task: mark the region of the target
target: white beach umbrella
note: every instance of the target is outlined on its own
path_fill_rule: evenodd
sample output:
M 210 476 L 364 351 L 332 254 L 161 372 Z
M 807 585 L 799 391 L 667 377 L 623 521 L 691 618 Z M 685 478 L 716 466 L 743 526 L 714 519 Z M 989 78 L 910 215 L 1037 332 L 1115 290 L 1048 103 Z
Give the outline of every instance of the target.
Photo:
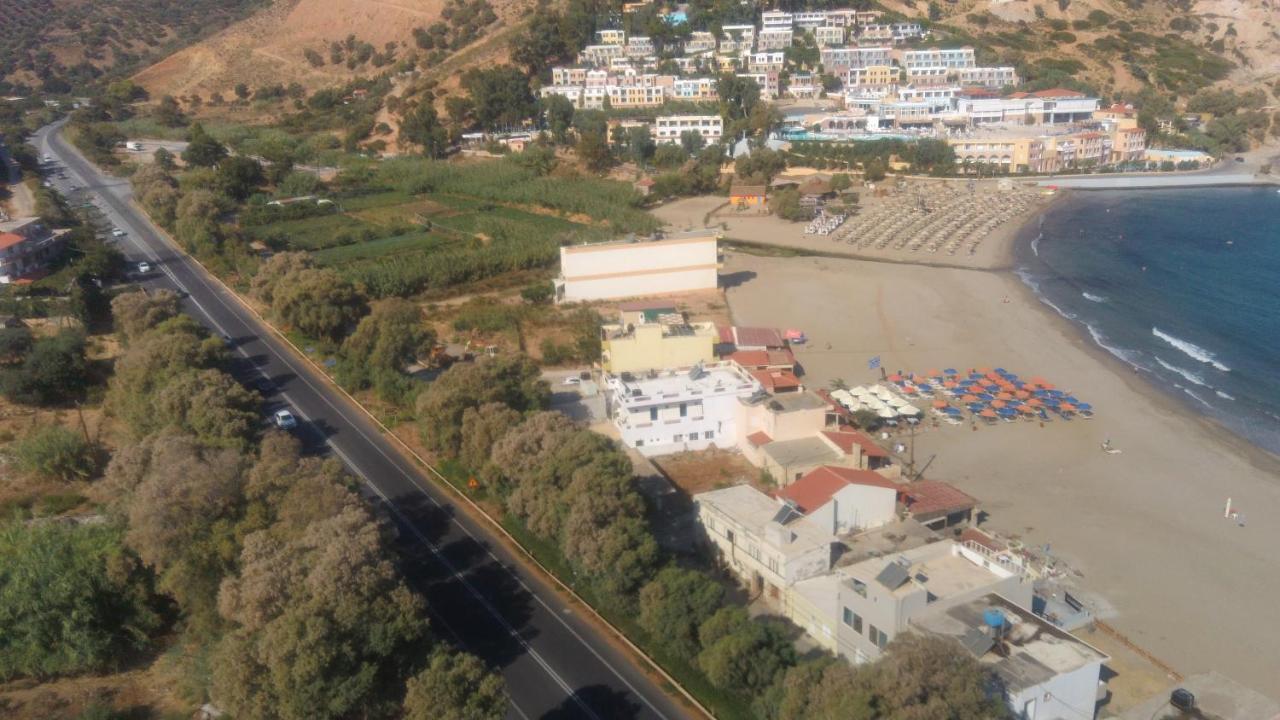
M 918 416 L 921 411 L 916 407 L 911 405 L 907 405 L 898 408 L 899 414 L 907 416 Z
M 888 419 L 896 417 L 899 413 L 890 408 L 886 408 L 880 409 L 877 413 L 879 417 Z

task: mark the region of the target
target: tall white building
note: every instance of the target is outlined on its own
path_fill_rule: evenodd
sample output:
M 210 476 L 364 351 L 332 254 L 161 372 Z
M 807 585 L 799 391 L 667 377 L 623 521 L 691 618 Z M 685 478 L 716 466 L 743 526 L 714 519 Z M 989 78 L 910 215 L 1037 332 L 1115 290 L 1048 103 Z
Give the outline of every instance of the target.
M 976 66 L 974 48 L 965 46 L 960 48 L 915 50 L 903 51 L 901 65 L 909 70 L 913 68 L 928 67 L 944 67 L 951 69 L 971 68 Z
M 718 233 L 712 229 L 671 235 L 662 239 L 621 241 L 564 246 L 560 248 L 561 272 L 555 283 L 557 301 L 578 301 L 666 294 L 698 290 L 715 290 L 718 280 Z
M 739 401 L 764 391 L 758 381 L 734 363 L 722 362 L 686 369 L 662 371 L 636 376 L 627 373 L 607 377 L 609 412 L 624 444 L 648 456 L 715 447 L 726 449 L 736 447 L 736 422 Z

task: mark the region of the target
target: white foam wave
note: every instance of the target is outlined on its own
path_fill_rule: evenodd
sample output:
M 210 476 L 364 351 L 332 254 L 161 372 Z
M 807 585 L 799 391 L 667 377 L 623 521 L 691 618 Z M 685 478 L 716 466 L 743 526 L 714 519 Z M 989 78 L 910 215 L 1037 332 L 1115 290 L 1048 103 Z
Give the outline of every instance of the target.
M 1211 409 L 1214 407 L 1210 403 L 1205 400 L 1191 390 L 1183 387 L 1183 391 L 1188 395 L 1206 407 Z
M 1038 248 L 1040 240 L 1043 238 L 1043 233 L 1041 232 L 1033 239 L 1030 245 L 1034 255 L 1037 257 L 1039 256 Z
M 1108 300 L 1104 297 L 1096 295 L 1086 292 L 1082 292 L 1082 297 L 1092 302 L 1097 303 L 1104 303 Z
M 1220 390 L 1215 390 L 1215 393 L 1218 397 L 1229 400 L 1234 400 L 1237 399 L 1233 396 Z
M 1152 334 L 1197 361 L 1210 365 L 1223 372 L 1230 372 L 1231 368 L 1216 360 L 1216 355 L 1210 351 L 1189 342 L 1163 332 L 1159 328 L 1153 327 Z
M 1085 327 L 1096 344 L 1106 350 L 1113 355 L 1136 369 L 1142 369 L 1134 360 L 1135 352 L 1116 347 L 1107 343 L 1101 332 L 1096 327 L 1089 323 L 1085 323 Z
M 1173 365 L 1163 360 L 1162 358 L 1155 356 L 1156 362 L 1165 369 L 1175 373 L 1187 380 L 1197 385 L 1204 387 L 1209 387 L 1203 378 L 1190 371 Z

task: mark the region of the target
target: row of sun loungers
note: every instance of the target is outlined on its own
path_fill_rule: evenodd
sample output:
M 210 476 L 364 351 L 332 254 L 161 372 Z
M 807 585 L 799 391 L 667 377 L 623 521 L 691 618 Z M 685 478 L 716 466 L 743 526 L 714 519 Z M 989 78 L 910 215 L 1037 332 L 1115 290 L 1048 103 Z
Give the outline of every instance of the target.
M 935 186 L 928 190 L 914 189 L 886 199 L 883 203 L 848 219 L 833 238 L 860 249 L 919 251 L 974 254 L 983 239 L 994 229 L 1023 215 L 1037 201 L 1037 193 L 1028 189 L 996 190 L 988 189 L 943 193 Z

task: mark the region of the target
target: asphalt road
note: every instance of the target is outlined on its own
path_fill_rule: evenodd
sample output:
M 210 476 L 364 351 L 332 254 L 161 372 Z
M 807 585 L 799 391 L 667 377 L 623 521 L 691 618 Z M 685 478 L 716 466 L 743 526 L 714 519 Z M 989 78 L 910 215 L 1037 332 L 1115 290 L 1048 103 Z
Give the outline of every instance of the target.
M 127 181 L 102 175 L 59 135 L 60 123 L 42 128 L 32 141 L 40 155 L 51 155 L 68 176 L 53 183 L 76 204 L 91 200 L 111 223 L 128 234 L 115 241 L 131 262 L 148 261 L 152 271 L 136 280 L 147 289 L 168 288 L 185 292 L 184 309 L 214 332 L 233 338 L 236 374 L 241 380 L 261 385 L 266 377 L 267 413 L 288 406 L 302 420 L 298 433 L 315 452 L 333 451 L 364 484 L 372 502 L 383 503 L 399 527 L 409 579 L 426 595 L 434 628 L 503 672 L 512 701 L 509 718 L 536 719 L 686 718 L 693 714 L 654 683 L 580 615 L 581 610 L 566 605 L 541 576 L 522 569 L 486 526 L 455 510 L 448 496 L 399 456 L 366 417 L 343 402 L 308 365 L 290 354 L 281 342 L 181 251 L 173 247 L 129 201 L 132 190 Z

